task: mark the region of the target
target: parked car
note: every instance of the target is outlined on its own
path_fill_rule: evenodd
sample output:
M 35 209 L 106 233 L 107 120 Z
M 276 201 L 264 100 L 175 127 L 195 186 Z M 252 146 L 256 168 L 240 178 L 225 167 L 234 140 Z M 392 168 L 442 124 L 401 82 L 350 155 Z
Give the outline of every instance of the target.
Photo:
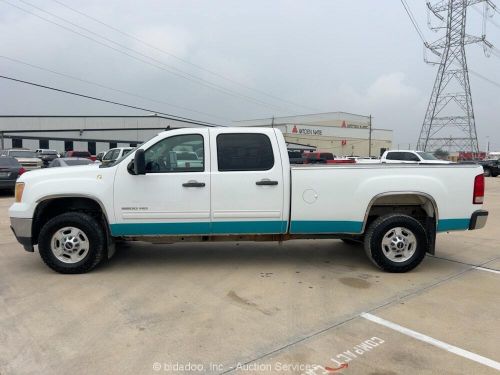
M 369 165 L 347 164 L 340 168 L 328 165 L 290 166 L 284 136 L 278 129 L 262 128 L 216 127 L 177 129 L 163 132 L 113 164 L 30 172 L 20 177 L 16 185 L 15 203 L 9 209 L 11 225 L 18 241 L 30 252 L 35 244 L 45 263 L 55 271 L 63 273 L 80 273 L 89 271 L 114 252 L 114 239 L 159 242 L 196 241 L 281 241 L 297 239 L 329 238 L 354 239 L 364 244 L 367 255 L 378 267 L 390 272 L 406 272 L 419 265 L 428 253 L 435 254 L 436 232 L 482 229 L 489 213 L 482 209 L 485 179 L 481 165 L 397 165 L 375 164 Z M 186 166 L 165 162 L 176 151 L 204 149 L 205 157 L 198 160 L 201 164 Z
M 289 149 L 288 154 L 290 164 L 302 164 L 304 163 L 304 159 L 301 152 L 297 151 L 290 151 Z
M 54 159 L 48 166 L 49 168 L 60 167 L 64 167 L 82 165 L 87 165 L 92 164 L 95 162 L 91 160 L 90 159 L 77 157 L 73 157 L 71 158 L 62 158 Z
M 500 160 L 496 159 L 491 159 L 487 160 L 483 160 L 478 162 L 478 164 L 482 165 L 484 171 L 484 175 L 487 177 L 497 177 L 500 173 Z
M 42 160 L 39 159 L 34 151 L 29 150 L 25 149 L 9 149 L 1 151 L 1 155 L 8 156 L 16 158 L 21 165 L 22 165 L 25 170 L 31 170 L 41 168 L 43 164 Z
M 92 154 L 88 151 L 79 151 L 69 150 L 71 151 L 66 151 L 64 155 L 65 158 L 75 158 L 73 157 L 82 158 L 86 158 L 91 160 L 94 161 L 96 160 L 96 157 L 91 155 Z
M 43 167 L 47 167 L 51 161 L 61 156 L 56 152 L 58 151 L 47 149 L 37 149 L 35 152 L 38 158 L 42 160 L 43 166 Z
M 439 159 L 432 154 L 428 152 L 408 150 L 389 150 L 385 151 L 380 160 L 383 163 L 408 163 L 413 164 L 417 163 L 434 164 L 450 164 L 450 161 L 444 160 Z
M 114 148 L 107 151 L 104 155 L 101 160 L 103 165 L 107 165 L 115 161 L 130 152 L 134 148 L 130 147 L 122 147 L 120 148 Z
M 21 165 L 15 158 L 7 156 L 0 156 L 0 189 L 7 189 L 12 190 L 14 189 L 17 178 L 23 174 L 25 170 Z
M 314 151 L 312 152 L 304 152 L 303 155 L 304 160 L 304 164 L 344 164 L 355 163 L 356 161 L 351 159 L 343 158 L 338 158 L 330 152 L 324 152 Z

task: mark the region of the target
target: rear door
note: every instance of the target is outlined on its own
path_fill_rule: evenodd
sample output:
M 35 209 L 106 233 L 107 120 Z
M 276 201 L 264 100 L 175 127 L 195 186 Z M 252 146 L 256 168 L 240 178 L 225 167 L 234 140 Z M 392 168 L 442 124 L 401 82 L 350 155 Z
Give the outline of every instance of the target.
M 213 234 L 265 234 L 284 233 L 286 229 L 286 222 L 283 215 L 284 197 L 285 192 L 283 170 L 278 144 L 275 133 L 272 129 L 255 131 L 251 129 L 233 129 L 215 128 L 210 130 L 210 139 L 211 147 L 215 149 L 211 154 L 212 171 L 211 176 L 211 218 Z

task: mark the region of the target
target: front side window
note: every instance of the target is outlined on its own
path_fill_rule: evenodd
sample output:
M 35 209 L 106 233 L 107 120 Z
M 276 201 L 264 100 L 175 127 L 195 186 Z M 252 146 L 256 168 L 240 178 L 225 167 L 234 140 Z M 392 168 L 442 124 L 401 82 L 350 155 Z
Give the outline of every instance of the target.
M 419 162 L 420 160 L 415 154 L 411 153 L 405 153 L 405 160 L 410 161 Z
M 218 170 L 221 171 L 262 171 L 271 169 L 274 165 L 274 160 L 273 149 L 269 137 L 263 134 L 241 133 L 235 134 L 219 134 L 217 137 L 217 148 Z
M 145 151 L 146 173 L 162 173 L 185 172 L 204 172 L 204 141 L 203 136 L 196 134 L 182 135 L 166 138 L 160 141 Z
M 417 153 L 422 159 L 427 160 L 440 160 L 432 154 L 427 152 L 417 152 Z

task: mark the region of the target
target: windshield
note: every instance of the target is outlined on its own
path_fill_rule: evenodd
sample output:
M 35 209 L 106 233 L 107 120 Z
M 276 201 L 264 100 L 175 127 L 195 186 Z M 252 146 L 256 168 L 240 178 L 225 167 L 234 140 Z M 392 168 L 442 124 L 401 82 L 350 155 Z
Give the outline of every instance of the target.
M 13 150 L 9 151 L 9 156 L 19 158 L 36 158 L 36 153 L 32 151 L 26 150 Z
M 427 160 L 440 160 L 434 156 L 430 153 L 426 152 L 417 152 L 417 153 L 422 159 Z

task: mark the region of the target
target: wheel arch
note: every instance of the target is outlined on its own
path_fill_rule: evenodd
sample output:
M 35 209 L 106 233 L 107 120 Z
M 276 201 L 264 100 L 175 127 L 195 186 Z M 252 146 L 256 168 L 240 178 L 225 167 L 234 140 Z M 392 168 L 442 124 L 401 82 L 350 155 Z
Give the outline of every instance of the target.
M 428 217 L 433 218 L 435 222 L 435 226 L 437 227 L 439 216 L 439 211 L 438 206 L 434 198 L 428 193 L 416 191 L 395 191 L 391 192 L 386 192 L 375 195 L 370 201 L 367 207 L 363 221 L 362 232 L 364 233 L 371 219 L 376 208 L 381 210 L 383 212 L 375 217 L 382 216 L 385 207 L 388 214 L 395 207 L 402 207 L 417 206 L 421 207 Z
M 32 223 L 32 234 L 33 244 L 37 244 L 41 227 L 50 219 L 60 214 L 73 211 L 78 212 L 87 212 L 93 215 L 97 215 L 104 225 L 106 233 L 109 237 L 109 217 L 105 207 L 102 201 L 96 197 L 84 194 L 58 194 L 46 196 L 41 199 L 37 200 Z

